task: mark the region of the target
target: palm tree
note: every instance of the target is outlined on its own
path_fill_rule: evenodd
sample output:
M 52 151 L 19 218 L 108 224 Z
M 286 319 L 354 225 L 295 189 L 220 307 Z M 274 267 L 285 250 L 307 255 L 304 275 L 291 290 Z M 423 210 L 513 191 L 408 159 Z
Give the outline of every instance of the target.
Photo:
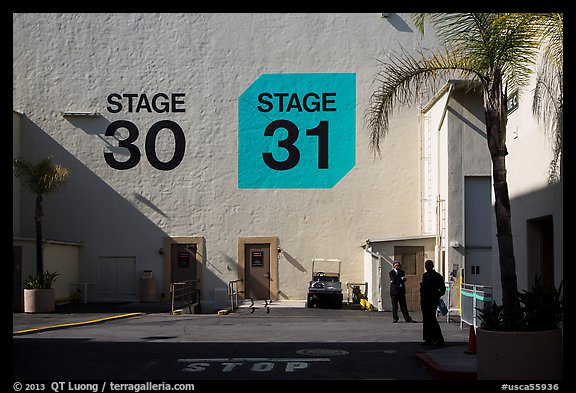
M 563 133 L 563 21 L 562 14 L 541 14 L 543 34 L 545 42 L 541 57 L 536 72 L 536 84 L 533 97 L 533 113 L 542 120 L 551 133 L 553 144 L 553 157 L 549 167 L 549 184 L 560 181 L 561 169 L 561 160 Z
M 425 21 L 429 21 L 443 46 L 442 50 L 426 53 L 422 50 L 416 50 L 416 57 L 404 50 L 391 56 L 389 61 L 382 63 L 383 70 L 378 73 L 379 89 L 372 94 L 366 114 L 370 131 L 370 147 L 374 153 L 380 153 L 380 140 L 384 138 L 388 130 L 390 116 L 396 104 L 410 105 L 421 91 L 438 80 L 447 80 L 455 76 L 482 86 L 488 148 L 491 156 L 500 271 L 505 330 L 515 330 L 520 307 L 511 224 L 511 216 L 505 159 L 506 155 L 507 91 L 524 88 L 533 74 L 533 69 L 544 38 L 550 36 L 541 21 L 549 14 L 489 13 L 454 13 L 450 14 L 414 14 L 414 22 L 423 34 Z M 553 14 L 562 21 L 562 14 Z
M 43 212 L 43 195 L 53 193 L 60 189 L 68 181 L 70 174 L 70 170 L 60 165 L 54 165 L 50 157 L 34 162 L 29 161 L 19 158 L 13 159 L 13 173 L 16 178 L 20 178 L 22 183 L 36 196 L 34 221 L 36 225 L 36 269 L 38 277 L 43 274 L 42 232 Z

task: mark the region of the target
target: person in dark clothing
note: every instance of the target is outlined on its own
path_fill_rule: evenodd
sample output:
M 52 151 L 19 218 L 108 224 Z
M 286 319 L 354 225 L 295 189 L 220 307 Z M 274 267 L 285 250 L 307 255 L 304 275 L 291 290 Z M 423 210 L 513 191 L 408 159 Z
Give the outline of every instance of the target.
M 404 318 L 406 322 L 413 322 L 413 321 L 408 312 L 406 301 L 406 287 L 405 283 L 406 279 L 404 270 L 401 269 L 401 263 L 398 261 L 394 261 L 393 268 L 389 273 L 390 279 L 390 292 L 392 307 L 393 322 L 397 323 L 399 319 L 398 312 L 398 307 L 399 305 Z
M 446 290 L 443 276 L 434 270 L 434 262 L 431 260 L 426 260 L 424 265 L 426 271 L 423 275 L 420 285 L 420 299 L 422 315 L 423 331 L 423 345 L 445 346 L 445 344 L 442 332 L 436 316 L 436 311 L 440 299 L 444 294 Z

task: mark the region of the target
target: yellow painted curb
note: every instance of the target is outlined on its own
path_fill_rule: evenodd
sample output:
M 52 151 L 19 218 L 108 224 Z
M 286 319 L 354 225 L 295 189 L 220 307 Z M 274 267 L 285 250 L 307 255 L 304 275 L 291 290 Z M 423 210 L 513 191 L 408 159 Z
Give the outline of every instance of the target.
M 70 327 L 87 325 L 105 322 L 117 319 L 135 317 L 145 315 L 145 313 L 138 312 L 134 313 L 130 313 L 117 315 L 103 318 L 86 321 L 76 322 L 71 323 L 61 324 L 29 329 L 21 330 L 13 332 L 13 335 L 18 335 L 34 333 L 51 330 Z

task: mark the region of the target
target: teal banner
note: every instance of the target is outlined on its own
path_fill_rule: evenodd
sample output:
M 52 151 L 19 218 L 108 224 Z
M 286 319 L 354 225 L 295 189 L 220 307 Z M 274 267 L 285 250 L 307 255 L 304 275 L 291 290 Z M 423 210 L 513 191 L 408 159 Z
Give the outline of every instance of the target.
M 238 163 L 238 188 L 332 188 L 355 166 L 356 84 L 356 75 L 352 73 L 307 73 L 303 74 L 262 74 L 239 98 Z

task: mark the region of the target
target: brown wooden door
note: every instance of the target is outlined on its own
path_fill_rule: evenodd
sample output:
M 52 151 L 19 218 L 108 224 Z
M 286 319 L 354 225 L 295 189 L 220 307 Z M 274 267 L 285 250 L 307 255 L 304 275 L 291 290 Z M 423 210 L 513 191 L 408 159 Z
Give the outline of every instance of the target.
M 423 273 L 424 273 L 424 246 L 394 246 L 394 260 L 399 260 L 402 264 L 402 268 L 405 272 L 407 280 L 406 281 L 406 300 L 409 311 L 416 311 L 420 310 L 420 299 L 419 288 Z
M 246 297 L 255 300 L 266 300 L 270 299 L 270 244 L 245 244 L 245 259 L 246 263 L 245 270 L 245 289 Z

